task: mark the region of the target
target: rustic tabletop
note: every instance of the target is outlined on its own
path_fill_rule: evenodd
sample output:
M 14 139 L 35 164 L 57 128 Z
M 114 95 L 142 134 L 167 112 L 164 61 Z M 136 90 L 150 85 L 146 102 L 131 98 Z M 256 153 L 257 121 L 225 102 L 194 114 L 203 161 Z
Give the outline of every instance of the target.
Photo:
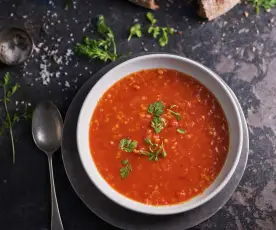
M 31 58 L 24 65 L 10 67 L 0 66 L 0 79 L 9 70 L 13 83 L 18 82 L 21 86 L 11 104 L 11 110 L 21 110 L 25 103 L 32 107 L 44 100 L 51 100 L 58 106 L 64 116 L 74 96 L 83 83 L 106 63 L 75 56 L 74 47 L 77 42 L 81 41 L 84 35 L 94 36 L 96 19 L 99 14 L 103 14 L 114 32 L 119 53 L 157 52 L 159 51 L 179 54 L 195 60 L 214 70 L 223 78 L 236 94 L 246 115 L 250 133 L 250 150 L 248 164 L 241 183 L 227 204 L 214 216 L 193 229 L 265 229 L 276 230 L 276 157 L 275 152 L 276 134 L 276 111 L 275 107 L 276 85 L 275 77 L 276 67 L 276 19 L 276 9 L 269 12 L 262 12 L 258 17 L 251 5 L 240 4 L 227 14 L 211 22 L 205 22 L 195 15 L 196 6 L 183 4 L 182 0 L 160 1 L 160 8 L 155 14 L 160 25 L 166 25 L 183 32 L 170 38 L 169 45 L 161 49 L 158 43 L 148 36 L 127 41 L 129 28 L 135 21 L 146 25 L 145 14 L 148 10 L 135 6 L 124 0 L 86 0 L 73 0 L 68 10 L 64 10 L 65 0 L 0 0 L 0 29 L 12 25 L 25 27 L 33 37 L 36 47 Z M 0 229 L 11 230 L 43 230 L 50 229 L 50 192 L 47 160 L 44 154 L 37 149 L 32 140 L 30 121 L 21 121 L 14 127 L 16 154 L 15 164 L 12 163 L 12 154 L 8 132 L 0 137 Z M 115 229 L 94 215 L 81 201 L 75 193 L 68 180 L 64 169 L 61 154 L 57 153 L 54 157 L 54 170 L 58 200 L 65 229 Z M 247 18 L 244 14 L 245 10 L 250 14 Z

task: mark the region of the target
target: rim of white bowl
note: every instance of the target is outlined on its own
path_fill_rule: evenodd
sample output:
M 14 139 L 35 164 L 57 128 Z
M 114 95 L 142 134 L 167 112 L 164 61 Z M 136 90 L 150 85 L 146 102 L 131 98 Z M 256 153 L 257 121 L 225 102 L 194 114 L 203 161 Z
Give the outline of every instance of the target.
M 240 157 L 242 148 L 243 136 L 242 124 L 240 115 L 238 111 L 238 108 L 229 90 L 224 84 L 222 80 L 218 75 L 208 68 L 201 64 L 197 62 L 187 58 L 172 54 L 159 53 L 161 54 L 147 54 L 139 56 L 123 62 L 114 67 L 103 75 L 90 90 L 85 99 L 80 112 L 77 125 L 77 143 L 79 155 L 83 166 L 92 183 L 106 196 L 114 202 L 123 207 L 136 212 L 153 215 L 170 215 L 180 213 L 191 210 L 195 208 L 200 206 L 210 200 L 218 194 L 225 186 L 229 181 L 237 167 Z M 146 59 L 159 58 L 161 57 L 170 58 L 179 60 L 193 65 L 208 73 L 212 78 L 216 80 L 227 95 L 230 100 L 233 107 L 235 111 L 236 118 L 238 122 L 238 127 L 239 143 L 237 149 L 237 153 L 233 164 L 231 168 L 225 177 L 223 181 L 219 183 L 217 187 L 209 194 L 200 200 L 188 206 L 185 206 L 185 201 L 183 202 L 171 205 L 161 206 L 148 205 L 131 199 L 123 195 L 117 191 L 102 177 L 95 164 L 89 148 L 91 162 L 87 162 L 82 153 L 83 147 L 81 144 L 82 128 L 80 124 L 86 108 L 89 104 L 89 99 L 93 93 L 93 88 L 97 86 L 106 75 L 115 70 L 122 67 L 124 65 L 128 65 L 141 59 Z M 88 168 L 91 167 L 91 163 L 95 168 L 98 174 L 103 181 L 107 186 L 111 188 L 113 194 L 110 194 L 103 189 L 99 185 L 95 180 L 95 178 L 88 172 Z M 166 208 L 177 206 L 182 205 L 184 206 L 176 209 L 168 209 Z M 105 89 L 104 93 L 108 90 L 111 86 L 109 88 Z M 125 203 L 119 201 L 124 199 Z M 94 114 L 92 112 L 90 120 Z M 111 85 L 114 85 L 117 81 L 116 82 Z M 207 89 L 209 87 L 205 86 Z M 115 198 L 120 198 L 119 200 Z M 217 177 L 219 176 L 220 172 Z

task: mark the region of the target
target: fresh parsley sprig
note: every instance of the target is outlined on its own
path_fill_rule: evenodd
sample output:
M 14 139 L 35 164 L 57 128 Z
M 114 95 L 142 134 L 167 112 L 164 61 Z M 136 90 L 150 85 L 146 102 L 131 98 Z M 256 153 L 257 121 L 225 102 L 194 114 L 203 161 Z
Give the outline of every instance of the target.
M 156 20 L 151 12 L 148 12 L 146 15 L 147 19 L 151 22 L 151 24 L 148 29 L 148 33 L 153 35 L 154 38 L 157 38 L 160 33 L 160 28 L 161 27 L 157 26 L 156 25 L 157 20 Z
M 149 105 L 148 110 L 149 113 L 153 115 L 153 118 L 151 122 L 151 127 L 154 129 L 155 133 L 160 133 L 165 126 L 165 125 L 161 117 L 160 117 L 162 113 L 163 115 L 164 109 L 164 105 L 160 100 Z
M 76 53 L 88 56 L 89 58 L 98 59 L 106 62 L 108 60 L 112 61 L 116 60 L 118 56 L 117 53 L 115 39 L 114 34 L 111 29 L 111 28 L 106 25 L 104 19 L 105 18 L 101 15 L 98 20 L 97 27 L 98 32 L 102 35 L 103 38 L 98 40 L 94 40 L 87 37 L 85 37 L 82 44 L 81 43 L 77 43 L 75 49 Z
M 15 124 L 20 121 L 21 118 L 28 120 L 32 114 L 27 111 L 27 103 L 26 105 L 24 113 L 20 116 L 17 112 L 13 114 L 10 113 L 8 106 L 11 100 L 11 97 L 16 93 L 19 88 L 19 84 L 11 84 L 10 79 L 10 74 L 11 73 L 7 72 L 4 77 L 2 83 L 0 83 L 0 86 L 3 90 L 3 98 L 0 98 L 0 103 L 3 103 L 4 111 L 4 116 L 0 114 L 0 135 L 4 134 L 5 130 L 9 130 L 11 142 L 12 151 L 13 159 L 13 163 L 15 163 L 15 144 L 14 140 L 13 129 Z
M 134 141 L 130 139 L 121 139 L 119 146 L 121 150 L 125 151 L 126 152 L 133 152 L 133 151 L 137 146 L 138 142 L 136 141 Z
M 149 105 L 148 110 L 149 113 L 155 116 L 160 116 L 163 112 L 164 108 L 164 104 L 160 101 L 156 101 L 158 102 L 155 102 Z
M 174 31 L 172 28 L 168 27 L 163 27 L 165 28 L 161 28 L 162 32 L 162 36 L 159 39 L 159 43 L 161 47 L 162 45 L 162 47 L 167 45 L 169 41 L 168 34 L 172 34 L 171 35 L 175 32 Z
M 142 35 L 141 26 L 140 24 L 134 24 L 130 29 L 130 34 L 128 38 L 128 41 L 130 41 L 130 40 L 134 35 L 138 37 L 139 39 Z
M 168 43 L 169 39 L 168 35 L 171 34 L 171 36 L 174 32 L 174 29 L 169 27 L 160 27 L 156 25 L 157 21 L 154 17 L 154 15 L 150 12 L 149 11 L 146 15 L 147 19 L 149 20 L 151 24 L 148 29 L 148 33 L 151 34 L 152 34 L 153 37 L 156 38 L 160 35 L 160 31 L 162 31 L 162 36 L 158 40 L 161 47 L 166 46 Z
M 164 124 L 162 120 L 159 116 L 155 116 L 155 118 L 154 116 L 151 122 L 151 127 L 154 129 L 155 133 L 160 133 L 164 127 Z
M 161 145 L 159 145 L 157 144 L 152 142 L 149 138 L 145 138 L 144 141 L 149 147 L 149 151 L 140 150 L 140 154 L 147 156 L 150 161 L 158 161 L 159 159 L 159 155 L 161 154 L 163 158 L 167 156 L 167 154 L 164 148 L 163 141 Z
M 128 160 L 126 160 L 128 159 L 124 160 L 121 162 L 123 166 L 120 170 L 120 174 L 122 179 L 125 179 L 132 170 L 132 168 Z

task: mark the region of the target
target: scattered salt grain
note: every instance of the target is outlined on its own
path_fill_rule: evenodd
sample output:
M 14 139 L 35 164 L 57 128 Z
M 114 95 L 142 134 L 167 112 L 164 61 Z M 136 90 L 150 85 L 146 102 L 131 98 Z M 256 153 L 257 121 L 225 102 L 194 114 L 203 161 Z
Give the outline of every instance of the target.
M 65 81 L 65 86 L 69 88 L 70 88 L 70 85 L 68 81 Z

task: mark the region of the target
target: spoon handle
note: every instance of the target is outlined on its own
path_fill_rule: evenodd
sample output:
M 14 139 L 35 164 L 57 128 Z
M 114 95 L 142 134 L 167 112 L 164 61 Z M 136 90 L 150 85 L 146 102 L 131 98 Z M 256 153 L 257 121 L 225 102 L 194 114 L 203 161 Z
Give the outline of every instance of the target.
M 55 189 L 54 179 L 52 163 L 52 156 L 48 156 L 49 169 L 50 175 L 51 193 L 51 230 L 63 230 L 63 226 L 60 215 L 57 201 Z

